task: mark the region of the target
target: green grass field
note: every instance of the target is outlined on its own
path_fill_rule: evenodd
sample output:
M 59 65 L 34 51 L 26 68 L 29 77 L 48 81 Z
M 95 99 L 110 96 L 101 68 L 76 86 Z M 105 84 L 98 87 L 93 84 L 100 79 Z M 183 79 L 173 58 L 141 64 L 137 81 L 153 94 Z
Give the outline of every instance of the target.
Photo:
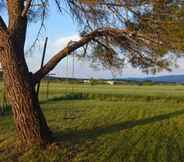
M 46 84 L 44 83 L 41 87 L 40 101 L 44 112 L 47 118 L 50 127 L 54 133 L 56 141 L 44 151 L 36 147 L 28 151 L 16 150 L 15 139 L 15 130 L 11 114 L 0 118 L 0 162 L 14 162 L 18 161 L 25 162 L 64 162 L 68 161 L 75 162 L 184 162 L 184 86 L 180 85 L 162 85 L 146 86 L 124 85 L 121 86 L 99 85 L 92 86 L 88 85 L 76 85 L 56 83 L 51 83 L 49 90 L 49 99 L 46 98 Z

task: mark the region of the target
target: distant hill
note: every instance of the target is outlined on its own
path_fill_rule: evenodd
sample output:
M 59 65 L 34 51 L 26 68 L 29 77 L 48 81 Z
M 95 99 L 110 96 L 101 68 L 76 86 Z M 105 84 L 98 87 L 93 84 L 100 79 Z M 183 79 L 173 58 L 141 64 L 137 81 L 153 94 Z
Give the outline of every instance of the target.
M 161 76 L 155 77 L 146 78 L 149 80 L 156 82 L 161 82 L 176 83 L 184 83 L 184 75 L 169 75 L 165 76 Z
M 137 81 L 141 82 L 146 81 L 158 82 L 165 83 L 184 83 L 184 75 L 167 75 L 165 76 L 159 76 L 151 77 L 139 78 L 135 78 L 131 77 L 133 78 L 127 78 L 121 80 L 124 80 Z

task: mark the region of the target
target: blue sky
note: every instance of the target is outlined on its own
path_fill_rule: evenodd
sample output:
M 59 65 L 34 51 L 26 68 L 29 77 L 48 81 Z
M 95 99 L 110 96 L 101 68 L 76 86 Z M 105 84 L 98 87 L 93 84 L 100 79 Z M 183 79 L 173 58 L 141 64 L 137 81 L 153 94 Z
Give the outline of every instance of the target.
M 48 36 L 49 39 L 48 44 L 45 63 L 50 58 L 58 51 L 65 47 L 68 41 L 73 40 L 78 40 L 79 38 L 79 33 L 78 35 L 79 28 L 76 22 L 73 22 L 72 18 L 69 15 L 65 14 L 61 15 L 57 10 L 56 8 L 52 7 L 47 18 L 46 23 L 46 30 L 41 37 L 41 42 L 40 44 L 35 51 L 28 55 L 26 57 L 29 67 L 31 71 L 35 71 L 39 68 L 41 60 L 41 55 L 42 51 L 43 43 L 45 36 Z M 75 69 L 74 73 L 74 77 L 92 78 L 112 78 L 112 75 L 110 71 L 106 70 L 98 70 L 98 71 L 91 68 L 90 67 L 88 62 L 82 62 L 75 59 L 74 69 Z M 71 77 L 72 75 L 72 59 L 70 56 L 68 59 L 68 65 L 67 63 L 67 59 L 62 60 L 57 66 L 51 73 L 55 73 L 59 76 L 66 77 Z M 127 65 L 123 71 L 122 74 L 116 75 L 116 77 L 145 77 L 146 75 L 139 70 L 131 68 L 131 66 Z M 27 46 L 29 46 L 34 39 L 35 36 L 39 26 L 39 23 L 33 23 L 29 25 L 27 40 Z M 174 69 L 171 73 L 164 71 L 156 75 L 184 74 L 184 59 L 180 59 L 178 62 L 180 68 Z

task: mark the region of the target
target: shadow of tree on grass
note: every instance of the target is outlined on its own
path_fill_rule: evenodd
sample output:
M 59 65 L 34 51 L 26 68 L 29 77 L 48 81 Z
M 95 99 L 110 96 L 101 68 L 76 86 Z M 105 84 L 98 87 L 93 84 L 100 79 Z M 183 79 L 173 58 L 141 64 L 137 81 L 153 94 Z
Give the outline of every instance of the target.
M 59 132 L 55 133 L 56 139 L 57 140 L 62 140 L 66 141 L 67 140 L 71 140 L 78 141 L 88 139 L 93 139 L 101 135 L 107 134 L 109 133 L 113 133 L 124 130 L 136 127 L 136 126 L 140 126 L 157 122 L 161 122 L 161 121 L 176 117 L 182 115 L 184 115 L 184 109 L 177 111 L 159 115 L 142 119 L 137 120 L 133 120 L 127 121 L 120 123 L 112 125 L 105 127 L 98 127 L 94 129 L 76 130 L 72 130 L 72 129 L 67 132 Z
M 40 101 L 40 104 L 45 104 L 59 101 L 66 100 L 81 100 L 88 99 L 88 98 L 87 94 L 79 93 L 68 93 L 66 94 L 61 96 L 57 96 L 50 98 L 49 98 L 45 100 Z

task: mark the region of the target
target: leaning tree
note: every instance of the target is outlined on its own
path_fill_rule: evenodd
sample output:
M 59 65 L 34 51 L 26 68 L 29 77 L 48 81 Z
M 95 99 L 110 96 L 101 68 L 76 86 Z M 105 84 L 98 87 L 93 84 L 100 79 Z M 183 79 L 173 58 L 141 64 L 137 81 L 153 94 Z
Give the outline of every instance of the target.
M 39 144 L 46 144 L 52 140 L 52 134 L 48 126 L 39 104 L 38 98 L 35 92 L 35 85 L 47 74 L 64 58 L 74 52 L 82 57 L 90 58 L 93 63 L 101 64 L 110 69 L 118 69 L 122 68 L 124 64 L 129 63 L 133 66 L 142 69 L 146 72 L 156 72 L 162 69 L 169 69 L 169 65 L 173 60 L 173 53 L 182 52 L 184 47 L 181 42 L 183 42 L 183 27 L 184 17 L 182 1 L 170 0 L 90 0 L 53 0 L 52 2 L 48 0 L 0 0 L 0 62 L 3 69 L 6 89 L 8 99 L 11 104 L 18 137 L 22 144 L 28 145 Z M 28 25 L 32 20 L 40 18 L 42 28 L 50 6 L 53 2 L 61 13 L 65 12 L 70 13 L 74 20 L 81 25 L 81 37 L 79 41 L 72 41 L 63 49 L 54 55 L 44 66 L 35 73 L 30 72 L 25 60 L 25 43 Z M 7 12 L 8 21 L 3 20 L 2 12 Z

